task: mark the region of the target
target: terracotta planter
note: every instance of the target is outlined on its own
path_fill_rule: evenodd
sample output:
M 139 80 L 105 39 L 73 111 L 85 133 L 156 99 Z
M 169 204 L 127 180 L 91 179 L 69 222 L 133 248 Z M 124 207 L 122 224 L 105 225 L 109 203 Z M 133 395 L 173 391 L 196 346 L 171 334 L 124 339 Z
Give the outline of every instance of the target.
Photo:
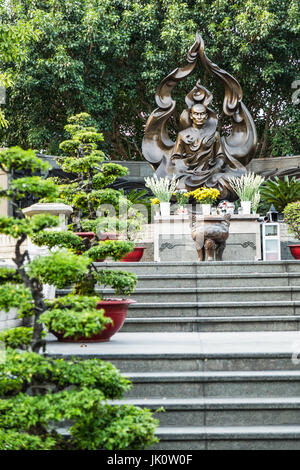
M 290 251 L 292 255 L 296 260 L 300 260 L 300 244 L 295 244 L 293 245 L 288 245 L 288 246 L 290 249 Z
M 82 237 L 80 238 L 89 238 L 87 239 L 91 240 L 95 237 L 95 233 L 93 232 L 75 232 L 74 231 L 75 235 Z
M 145 247 L 135 247 L 133 251 L 130 252 L 122 258 L 119 260 L 122 262 L 135 262 L 140 261 L 141 257 L 142 258 Z
M 100 232 L 100 234 L 98 236 L 100 241 L 109 240 L 115 240 L 119 238 L 119 233 L 113 232 Z
M 95 334 L 88 338 L 84 337 L 80 337 L 76 339 L 74 337 L 64 338 L 63 333 L 55 332 L 51 330 L 51 333 L 57 338 L 59 342 L 71 342 L 73 343 L 82 342 L 86 343 L 91 342 L 105 342 L 109 341 L 112 336 L 120 330 L 123 325 L 126 318 L 127 313 L 129 305 L 136 302 L 136 301 L 129 299 L 110 299 L 99 301 L 97 305 L 97 309 L 105 309 L 105 315 L 113 320 L 113 323 L 108 325 L 105 329 L 97 334 Z

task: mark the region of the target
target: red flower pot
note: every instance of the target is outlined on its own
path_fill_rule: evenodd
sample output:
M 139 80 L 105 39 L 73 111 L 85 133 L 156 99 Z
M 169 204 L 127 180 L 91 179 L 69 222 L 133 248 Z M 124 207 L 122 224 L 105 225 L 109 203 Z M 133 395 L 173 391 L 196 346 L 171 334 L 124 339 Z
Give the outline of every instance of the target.
M 290 249 L 290 251 L 292 255 L 296 260 L 300 260 L 300 244 L 296 244 L 294 245 L 288 245 L 288 246 Z
M 136 262 L 140 260 L 142 258 L 145 247 L 135 247 L 134 250 L 129 253 L 119 260 L 122 262 Z
M 64 338 L 63 333 L 56 332 L 52 331 L 50 332 L 57 338 L 59 342 L 107 342 L 114 334 L 120 330 L 123 325 L 126 318 L 127 313 L 129 305 L 136 302 L 136 301 L 129 299 L 110 299 L 99 301 L 97 305 L 97 309 L 105 309 L 105 315 L 113 320 L 113 323 L 109 324 L 104 330 L 87 338 L 85 337 L 80 337 L 76 339 L 73 337 Z
M 89 238 L 87 239 L 91 240 L 95 237 L 95 233 L 93 232 L 74 232 L 75 234 L 76 235 L 82 238 Z
M 100 234 L 98 234 L 99 240 L 103 241 L 106 240 L 114 240 L 119 238 L 119 233 L 113 232 L 100 232 Z

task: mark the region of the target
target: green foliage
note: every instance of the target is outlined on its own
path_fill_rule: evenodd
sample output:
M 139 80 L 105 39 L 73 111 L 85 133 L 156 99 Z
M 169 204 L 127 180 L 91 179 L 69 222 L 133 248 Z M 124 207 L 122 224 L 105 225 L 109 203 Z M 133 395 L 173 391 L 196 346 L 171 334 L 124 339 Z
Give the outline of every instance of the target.
M 285 207 L 283 211 L 284 217 L 284 221 L 289 227 L 289 232 L 294 235 L 297 239 L 300 239 L 300 201 L 290 203 Z
M 20 171 L 29 170 L 34 171 L 38 170 L 45 171 L 51 166 L 47 162 L 43 161 L 39 158 L 38 158 L 33 150 L 24 150 L 17 146 L 4 150 L 0 150 L 0 166 L 2 170 L 6 172 L 16 171 Z
M 133 293 L 138 279 L 136 274 L 130 272 L 124 271 L 115 271 L 103 269 L 102 270 L 98 270 L 98 272 L 94 274 L 94 277 L 99 284 L 104 286 L 108 286 L 112 287 L 117 295 L 129 295 Z
M 33 331 L 33 327 L 16 327 L 10 330 L 4 330 L 0 332 L 0 340 L 4 343 L 6 347 L 14 348 L 18 348 L 22 349 L 30 346 L 32 339 Z
M 12 180 L 10 187 L 17 193 L 17 199 L 25 198 L 27 194 L 31 194 L 33 196 L 37 198 L 41 198 L 47 196 L 53 198 L 58 197 L 58 191 L 57 186 L 52 181 L 47 179 L 43 179 L 38 176 L 32 176 L 28 177 L 25 177 Z
M 57 226 L 59 222 L 58 217 L 46 214 L 38 214 L 28 218 L 17 218 L 4 216 L 0 216 L 0 233 L 4 234 L 9 235 L 14 238 L 19 238 L 23 234 L 30 236 L 46 228 L 49 228 Z
M 37 214 L 29 218 L 31 229 L 31 233 L 33 234 L 37 233 L 42 230 L 49 228 L 57 227 L 59 223 L 59 218 L 56 216 L 51 215 L 47 214 Z
M 79 236 L 72 232 L 66 231 L 41 231 L 33 236 L 32 240 L 35 245 L 40 246 L 46 245 L 50 248 L 56 247 L 73 249 L 77 251 L 83 251 L 84 247 L 82 240 Z
M 101 168 L 101 172 L 98 173 L 93 176 L 93 189 L 102 189 L 111 184 L 119 177 L 124 176 L 128 174 L 128 169 L 118 164 L 112 163 L 104 163 Z
M 117 214 L 123 210 L 130 207 L 130 203 L 120 192 L 110 188 L 107 188 L 99 190 L 93 190 L 88 196 L 88 201 L 91 202 L 96 209 L 100 206 L 105 204 L 112 205 L 115 209 Z
M 82 449 L 94 450 L 98 449 L 117 450 L 140 450 L 152 445 L 159 441 L 154 436 L 155 431 L 158 421 L 152 417 L 152 413 L 149 410 L 127 405 L 121 406 L 111 406 L 107 405 L 101 414 L 97 413 L 93 421 L 88 420 L 88 415 L 82 422 L 73 424 L 71 431 L 78 449 Z M 92 406 L 96 405 L 95 398 Z
M 34 314 L 33 313 L 34 304 L 30 290 L 22 285 L 8 283 L 0 285 L 0 310 L 7 312 L 12 308 L 18 309 L 18 316 L 21 317 L 30 315 Z
M 134 243 L 129 241 L 113 240 L 105 240 L 87 250 L 86 254 L 94 261 L 100 259 L 104 259 L 108 257 L 112 257 L 114 261 L 120 260 L 124 256 L 128 253 L 132 251 L 134 247 Z
M 90 296 L 69 295 L 64 297 L 47 302 L 48 310 L 41 315 L 40 322 L 45 324 L 49 331 L 53 331 L 59 333 L 64 333 L 64 338 L 72 337 L 76 338 L 83 337 L 87 338 L 94 334 L 101 332 L 112 320 L 104 315 L 104 309 L 96 309 L 100 297 Z
M 62 252 L 58 251 L 45 256 L 41 256 L 37 257 L 29 264 L 28 273 L 31 278 L 35 278 L 39 280 L 39 282 L 54 285 L 59 288 L 62 288 L 72 284 L 84 276 L 87 272 L 87 268 L 91 261 L 88 257 L 76 255 L 69 252 Z
M 40 317 L 40 322 L 45 324 L 46 328 L 51 332 L 63 334 L 63 337 L 67 339 L 71 337 L 75 339 L 82 338 L 89 338 L 94 335 L 103 331 L 108 324 L 112 323 L 112 320 L 104 315 L 104 309 L 99 310 L 86 308 L 80 311 L 72 309 L 53 309 L 45 311 Z
M 72 386 L 77 388 L 84 387 L 88 387 L 101 390 L 105 397 L 110 399 L 121 398 L 124 392 L 131 388 L 131 383 L 121 375 L 119 371 L 109 362 L 94 358 L 82 361 L 75 359 L 69 360 L 48 358 L 32 352 L 24 352 L 20 353 L 15 350 L 8 348 L 6 352 L 6 361 L 0 364 L 0 396 L 11 396 L 25 391 L 35 383 L 41 386 L 45 386 L 52 382 L 58 390 L 62 390 L 67 387 Z
M 57 443 L 56 439 L 50 436 L 45 437 L 36 435 L 29 434 L 24 432 L 19 432 L 15 430 L 8 429 L 2 430 L 0 428 L 0 450 L 10 451 L 23 450 L 51 450 L 57 449 Z
M 0 217 L 0 232 L 15 237 L 17 241 L 14 258 L 16 269 L 0 269 L 0 301 L 0 310 L 18 309 L 19 316 L 34 315 L 33 327 L 20 327 L 0 333 L 0 339 L 7 347 L 5 361 L 0 363 L 0 450 L 60 450 L 121 448 L 126 449 L 140 449 L 155 442 L 154 433 L 157 424 L 150 411 L 132 407 L 107 405 L 106 398 L 120 398 L 131 385 L 111 364 L 94 359 L 82 361 L 75 359 L 68 361 L 49 358 L 36 354 L 44 344 L 44 324 L 50 330 L 61 334 L 66 338 L 87 338 L 102 331 L 112 320 L 106 316 L 103 309 L 96 309 L 100 298 L 93 295 L 96 282 L 92 258 L 67 251 L 57 251 L 46 256 L 37 257 L 27 264 L 27 254 L 20 251 L 19 246 L 29 236 L 40 246 L 71 248 L 77 251 L 86 251 L 93 241 L 88 243 L 71 232 L 51 231 L 44 230 L 58 225 L 58 218 L 43 213 L 27 219 L 22 212 L 22 196 L 27 195 L 41 197 L 47 194 L 50 199 L 57 198 L 55 180 L 42 180 L 37 176 L 26 176 L 12 182 L 11 189 L 1 196 L 11 197 L 15 209 L 15 217 Z M 74 292 L 88 292 L 89 296 L 70 295 L 50 301 L 44 301 L 41 284 L 51 284 L 60 288 L 74 284 Z M 95 136 L 93 129 L 85 129 L 86 133 L 80 133 L 76 123 L 72 118 L 68 128 L 76 130 L 81 152 L 96 152 L 94 144 Z M 92 185 L 93 167 L 87 171 L 88 180 L 84 182 L 79 174 L 79 181 L 62 188 L 72 200 L 74 194 L 93 193 Z M 136 279 L 133 274 L 106 274 L 116 289 L 129 293 L 133 290 Z M 109 246 L 104 241 L 103 248 L 117 259 L 134 248 L 132 243 L 120 242 Z M 71 421 L 72 425 L 67 438 L 55 429 Z M 36 162 L 30 162 L 28 170 L 36 168 Z M 88 210 L 93 212 L 92 203 L 88 199 Z M 26 352 L 18 352 L 10 347 L 29 350 Z M 87 117 L 82 113 L 77 119 L 84 121 Z M 109 194 L 104 188 L 101 195 L 108 198 Z M 12 172 L 19 164 L 12 163 Z M 23 284 L 15 283 L 23 280 Z
M 261 196 L 261 200 L 270 203 L 268 204 L 273 204 L 278 212 L 282 212 L 286 205 L 292 202 L 298 201 L 300 198 L 300 180 L 298 180 L 294 177 L 290 178 L 286 175 L 282 181 L 277 177 L 274 178 L 274 180 L 269 180 L 262 186 L 260 190 Z
M 14 22 L 31 19 L 36 22 L 40 31 L 39 38 L 28 46 L 28 62 L 21 63 L 13 70 L 15 86 L 10 92 L 7 115 L 11 123 L 5 134 L 8 146 L 18 142 L 26 148 L 32 146 L 56 154 L 66 120 L 77 109 L 85 109 L 97 121 L 105 136 L 104 151 L 115 159 L 141 160 L 141 144 L 146 116 L 155 108 L 154 93 L 159 81 L 176 67 L 186 63 L 186 53 L 193 43 L 196 30 L 200 31 L 206 44 L 208 57 L 237 78 L 243 87 L 244 102 L 249 107 L 257 125 L 259 140 L 258 156 L 299 154 L 299 135 L 294 134 L 299 125 L 299 105 L 293 107 L 291 83 L 299 77 L 299 2 L 295 0 L 237 0 L 230 2 L 223 0 L 177 2 L 149 0 L 134 1 L 106 0 L 99 2 L 87 0 L 53 2 L 47 0 L 43 2 L 13 2 Z M 211 90 L 214 96 L 213 107 L 221 113 L 224 90 L 199 67 L 197 70 L 204 86 Z M 194 85 L 198 77 L 196 73 L 176 87 L 175 97 L 179 115 L 183 108 L 185 95 Z M 171 132 L 178 131 L 180 125 L 174 120 L 170 126 Z M 10 17 L 3 16 L 2 27 L 11 25 Z M 13 68 L 7 63 L 5 70 L 9 71 Z
M 15 284 L 16 283 L 21 283 L 22 281 L 20 274 L 18 274 L 15 268 L 1 267 L 0 268 L 0 284 L 2 284 L 8 282 Z
M 89 219 L 82 219 L 81 222 L 82 229 L 85 231 L 93 231 L 94 233 L 105 232 L 117 232 L 126 230 L 127 224 L 127 220 L 120 219 L 116 217 L 109 217 L 102 216 L 104 217 L 99 217 L 93 220 Z
M 0 401 L 0 428 L 9 430 L 17 428 L 21 432 L 27 433 L 29 429 L 43 429 L 42 437 L 54 437 L 61 448 L 89 450 L 104 449 L 143 449 L 146 445 L 150 445 L 155 442 L 154 433 L 157 421 L 153 419 L 150 411 L 141 409 L 131 406 L 110 406 L 105 403 L 103 393 L 99 390 L 83 388 L 82 390 L 75 390 L 63 391 L 53 394 L 49 393 L 42 396 L 31 396 L 20 394 L 14 397 Z M 74 422 L 70 429 L 70 437 L 65 444 L 56 432 L 49 433 L 50 423 L 58 423 L 65 420 Z

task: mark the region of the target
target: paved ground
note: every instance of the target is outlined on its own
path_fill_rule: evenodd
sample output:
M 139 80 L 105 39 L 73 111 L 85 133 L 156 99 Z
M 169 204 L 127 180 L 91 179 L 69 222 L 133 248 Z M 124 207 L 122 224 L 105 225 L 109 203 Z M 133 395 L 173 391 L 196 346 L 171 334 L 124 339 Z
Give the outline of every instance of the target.
M 287 354 L 295 352 L 299 352 L 300 358 L 300 331 L 284 332 L 235 332 L 203 333 L 117 333 L 108 343 L 60 343 L 49 336 L 49 340 L 47 346 L 47 352 L 51 354 L 72 354 L 89 355 L 93 354 L 100 355 L 115 355 L 123 354 L 129 356 L 137 354 L 149 355 L 188 354 L 245 354 L 249 353 L 266 354 Z

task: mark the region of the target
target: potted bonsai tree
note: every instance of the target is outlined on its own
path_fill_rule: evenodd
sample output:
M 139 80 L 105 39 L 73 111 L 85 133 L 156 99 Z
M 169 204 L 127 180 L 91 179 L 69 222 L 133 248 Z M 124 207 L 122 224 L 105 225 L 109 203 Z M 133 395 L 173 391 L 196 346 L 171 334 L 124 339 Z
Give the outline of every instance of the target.
M 76 234 L 91 241 L 115 240 L 119 238 L 120 233 L 132 233 L 132 227 L 140 228 L 140 213 L 132 208 L 132 201 L 120 191 L 109 187 L 118 177 L 126 175 L 129 171 L 122 166 L 114 163 L 105 161 L 105 155 L 98 147 L 99 142 L 103 141 L 103 136 L 97 129 L 88 113 L 81 113 L 69 118 L 65 130 L 70 134 L 71 138 L 62 142 L 60 147 L 64 154 L 56 159 L 65 173 L 65 177 L 58 179 L 60 200 L 72 206 L 74 211 L 72 217 L 72 226 Z M 116 259 L 114 248 L 118 244 L 109 243 L 105 244 L 105 256 L 97 260 L 102 262 L 107 256 Z M 140 246 L 135 252 L 133 244 L 132 249 L 133 253 L 137 252 L 142 254 Z M 132 241 L 133 237 L 126 237 Z M 47 198 L 48 202 L 52 198 Z
M 13 217 L 0 217 L 0 233 L 11 236 L 15 239 L 14 268 L 0 268 L 0 310 L 7 311 L 13 307 L 18 309 L 19 317 L 24 318 L 25 325 L 0 333 L 0 340 L 6 348 L 4 361 L 0 361 L 0 450 L 49 450 L 142 449 L 155 442 L 154 434 L 157 423 L 149 411 L 132 406 L 107 406 L 106 399 L 120 398 L 130 385 L 111 364 L 95 359 L 71 361 L 42 356 L 41 352 L 46 347 L 43 321 L 51 323 L 46 313 L 53 311 L 53 324 L 68 337 L 93 334 L 105 329 L 111 320 L 104 316 L 104 309 L 95 309 L 98 299 L 93 295 L 82 295 L 80 289 L 87 278 L 87 286 L 93 286 L 90 274 L 92 254 L 77 255 L 66 248 L 74 245 L 76 239 L 76 250 L 82 247 L 84 240 L 70 232 L 45 232 L 58 224 L 57 218 L 46 214 L 35 215 L 30 218 L 24 216 L 21 207 L 24 196 L 33 195 L 38 198 L 51 191 L 54 195 L 57 189 L 54 183 L 37 176 L 27 176 L 12 180 L 10 189 L 1 189 L 1 196 L 11 200 L 14 211 Z M 35 172 L 46 169 L 46 165 L 31 151 L 23 151 L 19 147 L 0 152 L 0 169 L 14 176 L 16 171 Z M 65 247 L 49 254 L 45 263 L 42 257 L 31 260 L 28 251 L 23 245 L 29 237 L 34 237 L 42 233 L 49 235 L 48 244 Z M 77 289 L 74 294 L 49 302 L 44 300 L 42 286 L 43 281 L 61 287 L 75 283 Z M 62 423 L 68 423 L 68 433 L 64 436 L 58 431 Z M 110 283 L 121 289 L 120 279 L 115 277 Z
M 284 222 L 289 226 L 289 232 L 295 236 L 295 238 L 300 239 L 300 201 L 290 203 L 285 207 L 283 211 L 284 217 Z M 295 259 L 300 260 L 300 243 L 298 244 L 288 245 L 290 249 L 291 253 Z

